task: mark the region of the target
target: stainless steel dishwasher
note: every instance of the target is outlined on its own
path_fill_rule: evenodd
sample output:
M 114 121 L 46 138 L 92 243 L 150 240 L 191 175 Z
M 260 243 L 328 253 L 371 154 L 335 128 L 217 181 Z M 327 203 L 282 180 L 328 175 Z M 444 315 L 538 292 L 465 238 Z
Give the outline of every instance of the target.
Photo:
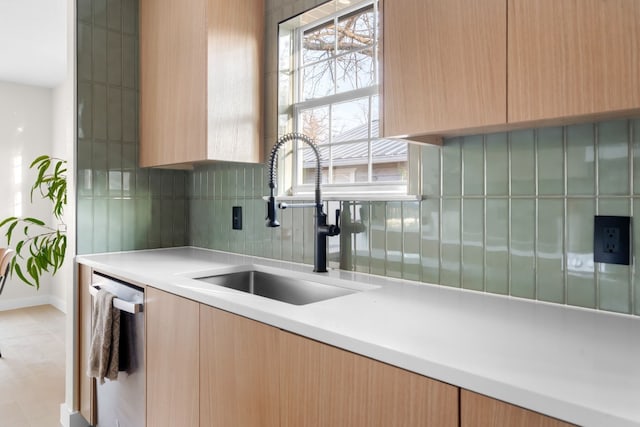
M 113 302 L 114 307 L 120 310 L 120 371 L 116 381 L 106 380 L 103 385 L 96 381 L 97 427 L 145 427 L 145 376 L 144 353 L 144 315 L 143 311 L 144 289 L 100 273 L 94 272 L 92 276 L 92 287 L 91 292 L 94 297 L 99 289 L 104 289 L 115 295 Z

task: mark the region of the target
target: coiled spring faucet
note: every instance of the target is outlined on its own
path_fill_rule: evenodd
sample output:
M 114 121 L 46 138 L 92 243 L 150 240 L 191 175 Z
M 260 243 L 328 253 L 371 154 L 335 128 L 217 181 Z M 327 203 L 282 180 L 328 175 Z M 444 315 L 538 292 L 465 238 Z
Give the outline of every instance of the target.
M 339 223 L 340 209 L 336 210 L 336 225 L 331 225 L 327 224 L 327 215 L 324 213 L 320 186 L 321 178 L 320 155 L 317 146 L 313 140 L 306 135 L 299 133 L 288 133 L 279 138 L 271 151 L 269 161 L 269 184 L 270 193 L 267 205 L 267 210 L 266 227 L 279 227 L 280 224 L 277 219 L 275 196 L 277 164 L 277 154 L 279 150 L 285 143 L 296 140 L 302 141 L 310 146 L 315 155 L 316 161 L 315 200 L 313 207 L 315 207 L 314 224 L 314 272 L 327 272 L 327 237 L 332 236 L 337 236 L 340 232 Z M 287 207 L 309 207 L 306 204 L 290 205 L 281 204 L 276 207 L 283 209 Z

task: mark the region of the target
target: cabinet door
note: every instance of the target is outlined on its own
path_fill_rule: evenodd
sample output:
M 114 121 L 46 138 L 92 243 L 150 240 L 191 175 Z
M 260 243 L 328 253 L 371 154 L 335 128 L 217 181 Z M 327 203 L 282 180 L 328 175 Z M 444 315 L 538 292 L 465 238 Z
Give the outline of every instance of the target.
M 279 425 L 279 372 L 278 329 L 217 309 L 204 305 L 200 305 L 200 346 L 201 350 L 200 381 L 200 427 L 229 426 L 251 427 L 255 426 L 274 427 Z
M 199 315 L 199 303 L 151 288 L 146 288 L 145 295 L 146 359 L 146 409 L 147 425 L 155 427 L 197 426 L 199 422 Z
M 506 0 L 386 0 L 383 5 L 383 132 L 385 136 L 417 135 L 506 124 Z
M 509 0 L 508 13 L 508 90 L 509 122 L 517 122 L 607 113 L 640 108 L 640 55 L 640 2 L 633 0 Z
M 206 65 L 207 59 L 206 36 L 206 0 L 140 0 L 140 163 L 142 167 L 173 164 L 206 159 Z
M 571 424 L 525 409 L 466 390 L 462 389 L 460 402 L 461 408 L 461 427 L 569 427 Z
M 458 388 L 407 371 L 289 333 L 281 332 L 281 364 L 282 426 L 343 426 L 347 427 L 396 426 L 433 426 L 442 427 L 458 425 Z
M 78 345 L 79 357 L 77 377 L 78 379 L 78 397 L 79 401 L 76 406 L 78 407 L 81 414 L 91 425 L 95 425 L 97 421 L 96 414 L 96 386 L 95 379 L 87 376 L 89 358 L 91 345 L 92 323 L 92 298 L 89 291 L 89 286 L 91 286 L 92 274 L 92 269 L 82 264 L 77 264 L 78 272 L 78 290 L 79 306 L 78 310 L 79 340 Z

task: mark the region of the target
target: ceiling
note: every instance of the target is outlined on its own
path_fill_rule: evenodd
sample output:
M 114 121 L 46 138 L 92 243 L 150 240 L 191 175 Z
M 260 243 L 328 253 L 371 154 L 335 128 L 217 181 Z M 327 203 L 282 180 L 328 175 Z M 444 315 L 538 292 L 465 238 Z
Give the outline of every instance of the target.
M 0 0 L 0 81 L 4 81 L 46 87 L 54 87 L 60 84 L 65 77 L 67 68 L 67 27 L 66 23 L 67 7 L 67 0 Z

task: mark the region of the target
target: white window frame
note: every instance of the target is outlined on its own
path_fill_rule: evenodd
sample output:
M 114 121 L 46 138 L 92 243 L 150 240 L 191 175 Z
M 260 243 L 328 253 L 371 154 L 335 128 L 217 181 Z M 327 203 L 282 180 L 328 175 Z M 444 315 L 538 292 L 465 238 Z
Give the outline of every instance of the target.
M 289 105 L 279 107 L 279 113 L 288 115 L 287 129 L 280 128 L 279 133 L 297 130 L 297 120 L 301 111 L 312 108 L 325 106 L 329 107 L 329 123 L 331 123 L 331 105 L 366 97 L 369 99 L 369 114 L 371 114 L 371 99 L 381 96 L 380 84 L 345 92 L 333 94 L 296 103 L 294 100 L 302 98 L 302 78 L 301 43 L 304 32 L 363 8 L 372 4 L 379 20 L 379 13 L 377 1 L 366 0 L 340 10 L 308 24 L 291 29 L 291 63 L 288 71 L 293 73 L 294 77 L 290 79 Z M 410 195 L 420 194 L 420 163 L 419 148 L 408 143 L 407 170 L 407 180 L 403 182 L 370 182 L 342 184 L 322 184 L 323 196 L 328 199 L 379 199 L 416 198 Z M 287 195 L 306 199 L 314 193 L 313 184 L 300 184 L 303 160 L 299 154 L 298 143 L 288 150 L 280 164 L 284 166 L 288 177 L 281 177 L 280 182 L 284 181 Z M 373 163 L 371 145 L 377 139 L 370 136 L 366 139 L 345 143 L 369 142 L 368 177 L 371 180 Z M 380 58 L 378 56 L 379 49 L 376 48 L 376 66 L 374 67 L 375 79 L 379 81 Z M 329 175 L 333 174 L 333 156 L 329 156 Z M 377 34 L 376 46 L 381 40 L 379 33 Z M 330 143 L 330 148 L 341 144 Z M 380 28 L 376 21 L 375 28 Z M 372 122 L 369 116 L 369 127 Z

